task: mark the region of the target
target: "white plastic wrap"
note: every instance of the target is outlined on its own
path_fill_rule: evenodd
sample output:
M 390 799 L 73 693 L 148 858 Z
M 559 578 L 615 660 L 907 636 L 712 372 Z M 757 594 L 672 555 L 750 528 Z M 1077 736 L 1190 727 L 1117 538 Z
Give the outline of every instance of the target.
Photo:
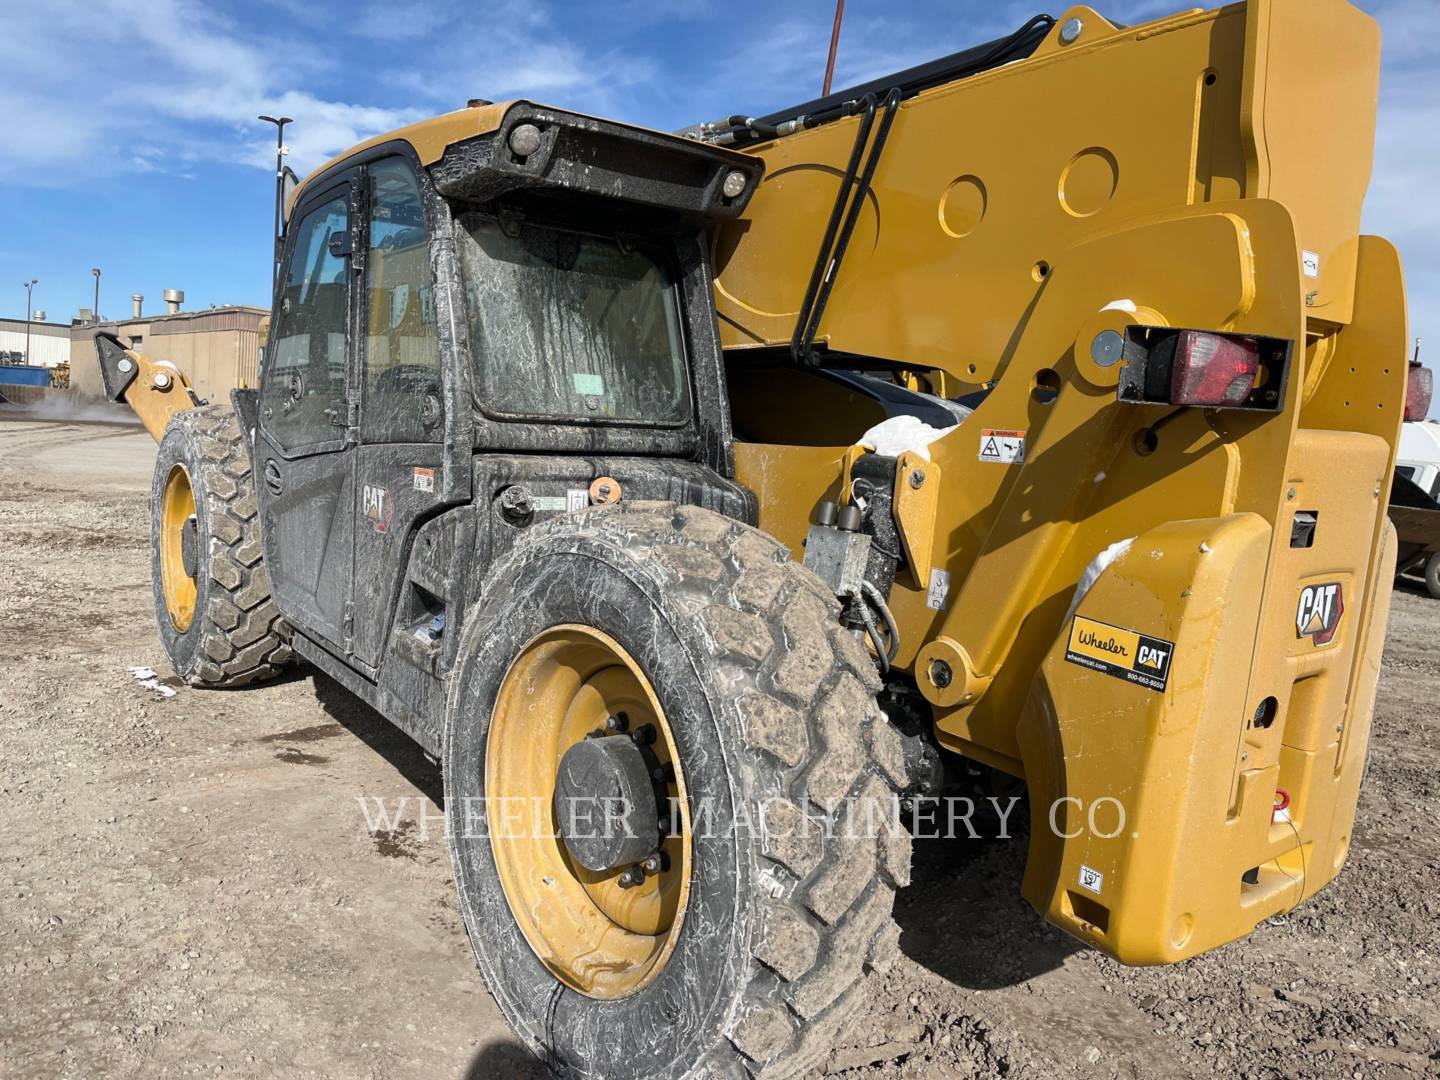
M 1104 570 L 1129 549 L 1135 538 L 1131 537 L 1113 543 L 1096 555 L 1087 566 L 1078 581 L 1074 595 L 1061 626 L 1068 624 L 1086 594 Z

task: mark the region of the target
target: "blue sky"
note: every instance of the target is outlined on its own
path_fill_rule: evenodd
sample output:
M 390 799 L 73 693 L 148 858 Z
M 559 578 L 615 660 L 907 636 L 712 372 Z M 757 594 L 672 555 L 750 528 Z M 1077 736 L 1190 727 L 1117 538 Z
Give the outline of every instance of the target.
M 0 0 L 0 208 L 0 315 L 24 315 L 23 281 L 38 277 L 34 303 L 59 321 L 92 302 L 92 265 L 103 269 L 101 310 L 126 316 L 131 292 L 145 294 L 147 311 L 160 311 L 163 288 L 184 288 L 189 308 L 225 302 L 268 305 L 273 129 L 253 119 L 260 113 L 285 113 L 298 121 L 288 132 L 292 164 L 300 173 L 368 135 L 463 104 L 465 98 L 525 96 L 666 129 L 734 110 L 762 113 L 817 94 L 834 0 L 793 0 L 785 5 L 711 0 L 613 0 L 604 4 L 442 0 L 421 4 L 278 0 L 207 4 L 186 0 Z M 1380 20 L 1385 38 L 1379 134 L 1364 227 L 1395 240 L 1405 260 L 1411 301 L 1411 333 L 1440 346 L 1440 49 L 1440 4 L 1435 0 L 1360 0 Z M 1005 34 L 1041 8 L 1036 0 L 849 0 L 836 69 L 839 87 Z M 1140 22 L 1177 10 L 1182 0 L 1116 0 L 1094 5 L 1117 22 Z

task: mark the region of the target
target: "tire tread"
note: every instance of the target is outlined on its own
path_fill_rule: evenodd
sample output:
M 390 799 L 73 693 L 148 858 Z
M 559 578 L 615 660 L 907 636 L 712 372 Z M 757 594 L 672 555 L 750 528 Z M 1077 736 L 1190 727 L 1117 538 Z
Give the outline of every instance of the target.
M 729 1039 L 696 1065 L 693 1076 L 745 1074 L 767 1078 L 803 1075 L 827 1053 L 839 1028 L 864 997 L 867 978 L 892 963 L 899 936 L 891 914 L 895 889 L 909 880 L 909 834 L 867 837 L 846 838 L 836 826 L 841 807 L 880 799 L 889 813 L 904 777 L 881 727 L 887 724 L 873 696 L 880 682 L 866 650 L 838 623 L 839 603 L 819 579 L 792 560 L 788 549 L 763 532 L 697 507 L 633 502 L 579 512 L 535 529 L 534 535 L 581 529 L 626 551 L 639 563 L 663 569 L 677 595 L 703 613 L 712 663 L 733 670 L 733 686 L 753 681 L 740 698 L 748 757 L 737 779 L 751 800 L 765 799 L 762 857 L 769 870 L 757 876 L 757 908 L 765 912 L 751 946 L 752 970 L 741 1004 L 727 1029 Z M 776 733 L 776 717 L 803 724 L 803 730 L 788 738 Z M 774 937 L 780 927 L 804 940 L 787 949 Z
M 191 479 L 198 497 L 204 497 L 209 536 L 202 539 L 207 543 L 208 597 L 203 610 L 196 610 L 199 637 L 192 670 L 180 672 L 190 685 L 217 688 L 238 687 L 277 675 L 291 660 L 290 627 L 273 604 L 268 574 L 261 555 L 260 525 L 248 449 L 238 416 L 229 405 L 209 405 L 175 414 L 166 433 L 181 428 L 197 453 L 201 475 Z M 155 589 L 160 589 L 157 568 Z

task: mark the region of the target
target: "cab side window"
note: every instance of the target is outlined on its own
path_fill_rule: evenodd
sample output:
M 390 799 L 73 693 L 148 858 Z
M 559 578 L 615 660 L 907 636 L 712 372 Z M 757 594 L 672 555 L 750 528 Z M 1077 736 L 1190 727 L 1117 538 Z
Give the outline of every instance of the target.
M 286 451 L 342 439 L 346 422 L 346 355 L 348 239 L 349 221 L 348 194 L 343 192 L 310 210 L 296 226 L 295 240 L 285 272 L 260 395 L 261 420 L 265 429 Z
M 365 269 L 367 303 L 361 436 L 364 442 L 435 442 L 441 439 L 443 424 L 440 358 L 432 280 L 421 191 L 411 167 L 403 159 L 393 158 L 374 163 L 368 170 L 370 219 L 369 246 Z

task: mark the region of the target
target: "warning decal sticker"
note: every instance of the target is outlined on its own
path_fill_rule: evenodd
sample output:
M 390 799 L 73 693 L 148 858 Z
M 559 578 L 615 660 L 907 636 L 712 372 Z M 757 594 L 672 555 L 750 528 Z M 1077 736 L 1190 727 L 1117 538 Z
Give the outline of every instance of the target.
M 414 490 L 426 493 L 433 493 L 435 489 L 435 472 L 434 468 L 414 467 L 413 472 L 413 484 Z
M 1165 690 L 1174 646 L 1171 642 L 1077 615 L 1073 618 L 1065 655 L 1067 661 L 1119 678 L 1157 692 Z
M 979 461 L 1007 464 L 1025 462 L 1025 430 L 981 429 L 979 439 Z

